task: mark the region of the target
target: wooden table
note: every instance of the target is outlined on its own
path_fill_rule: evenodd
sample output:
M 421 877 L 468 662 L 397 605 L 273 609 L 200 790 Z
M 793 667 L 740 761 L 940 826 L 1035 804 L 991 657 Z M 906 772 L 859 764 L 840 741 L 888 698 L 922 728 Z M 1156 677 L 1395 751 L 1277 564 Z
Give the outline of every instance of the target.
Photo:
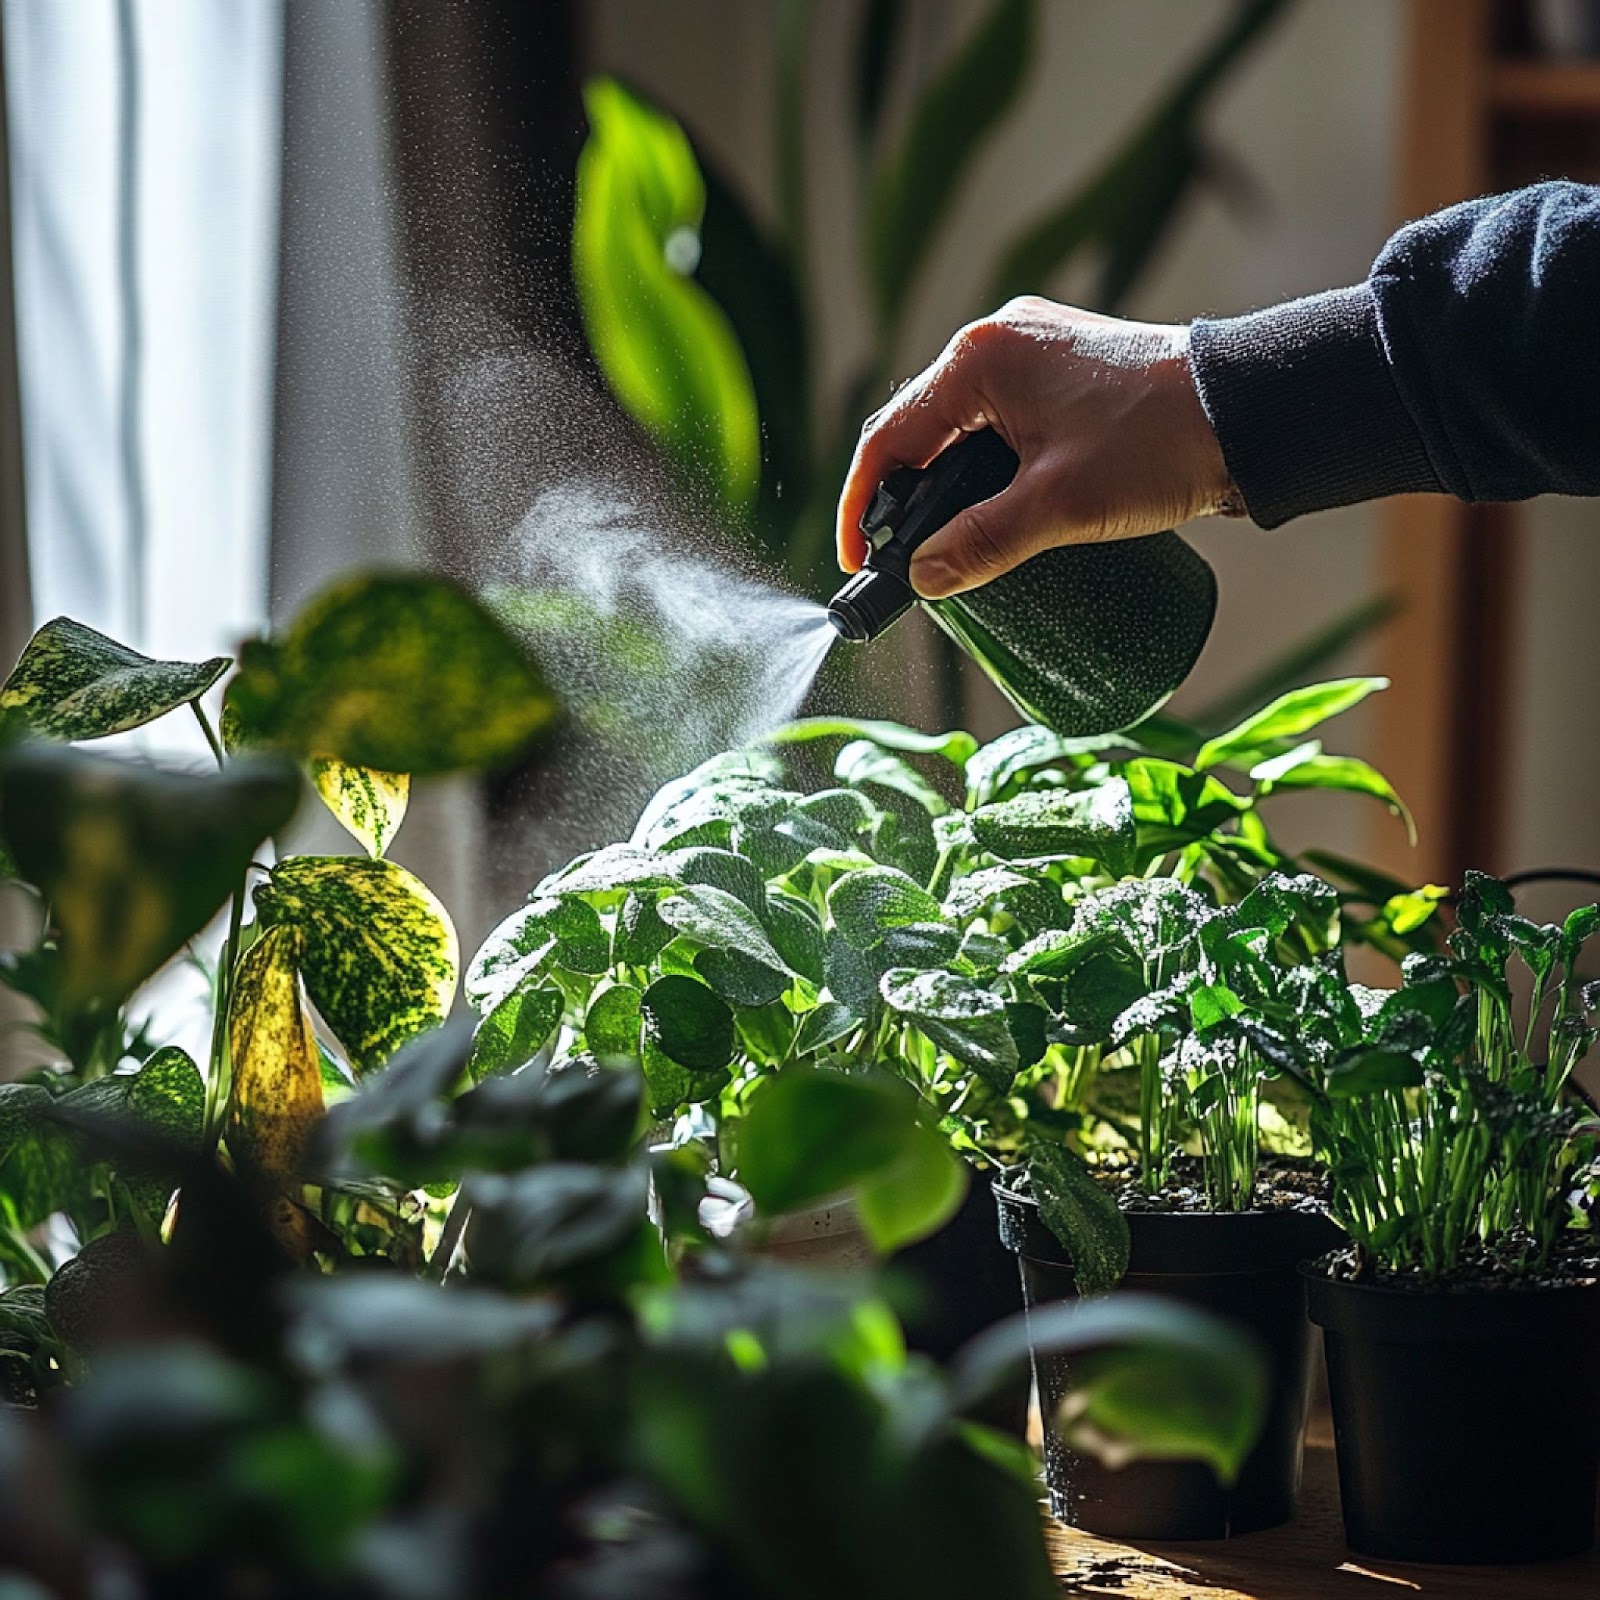
M 1596 1600 L 1600 1595 L 1600 1555 L 1525 1567 L 1430 1566 L 1355 1556 L 1344 1545 L 1334 1456 L 1330 1434 L 1314 1422 L 1307 1449 L 1300 1510 L 1292 1525 L 1226 1541 L 1125 1545 L 1072 1530 L 1047 1520 L 1047 1543 L 1064 1595 L 1113 1597 L 1117 1600 L 1391 1600 L 1415 1596 L 1461 1597 L 1465 1600 Z

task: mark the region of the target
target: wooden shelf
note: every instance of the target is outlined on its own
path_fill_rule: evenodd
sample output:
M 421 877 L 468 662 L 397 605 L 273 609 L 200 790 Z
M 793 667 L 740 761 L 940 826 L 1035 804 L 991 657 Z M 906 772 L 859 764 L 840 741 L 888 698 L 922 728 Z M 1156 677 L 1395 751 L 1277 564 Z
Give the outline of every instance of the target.
M 1517 1568 L 1427 1566 L 1356 1556 L 1344 1547 L 1333 1450 L 1325 1432 L 1308 1444 L 1300 1512 L 1294 1524 L 1222 1542 L 1129 1546 L 1069 1530 L 1050 1520 L 1046 1539 L 1064 1596 L 1105 1596 L 1109 1600 L 1380 1600 L 1415 1595 L 1443 1600 L 1593 1600 L 1600 1591 L 1600 1556 Z
M 1600 116 L 1600 60 L 1564 62 L 1532 60 L 1503 60 L 1492 64 L 1488 81 L 1488 103 L 1498 111 L 1537 116 Z

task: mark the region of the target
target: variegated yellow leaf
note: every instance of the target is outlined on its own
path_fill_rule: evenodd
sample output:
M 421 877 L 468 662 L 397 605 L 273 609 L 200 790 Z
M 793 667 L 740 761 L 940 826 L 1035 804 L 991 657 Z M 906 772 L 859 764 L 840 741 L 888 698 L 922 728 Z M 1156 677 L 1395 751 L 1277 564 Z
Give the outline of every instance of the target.
M 228 1023 L 233 1074 L 227 1137 L 230 1152 L 242 1172 L 280 1187 L 295 1182 L 307 1140 L 323 1111 L 320 1061 L 309 1014 L 301 996 L 298 968 L 303 942 L 298 930 L 282 926 L 266 932 L 241 959 L 235 973 Z
M 266 927 L 295 929 L 304 941 L 300 967 L 311 999 L 359 1073 L 378 1067 L 409 1039 L 442 1023 L 453 1005 L 459 970 L 459 945 L 447 910 L 418 878 L 393 862 L 350 856 L 296 856 L 279 863 L 255 893 L 256 909 Z
M 310 778 L 318 794 L 336 818 L 375 858 L 384 856 L 405 815 L 409 794 L 409 776 L 378 771 L 329 758 L 314 758 L 309 763 Z

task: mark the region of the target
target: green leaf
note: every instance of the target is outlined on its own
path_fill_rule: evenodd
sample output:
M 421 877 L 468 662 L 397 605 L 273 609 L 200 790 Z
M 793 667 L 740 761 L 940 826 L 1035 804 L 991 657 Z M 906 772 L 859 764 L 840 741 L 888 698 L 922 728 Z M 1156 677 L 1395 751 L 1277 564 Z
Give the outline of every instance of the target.
M 766 884 L 762 874 L 750 859 L 731 850 L 700 846 L 669 851 L 661 860 L 676 882 L 686 886 L 706 886 L 734 896 L 759 917 L 765 914 L 767 902 Z
M 893 329 L 940 226 L 953 203 L 962 177 L 1017 95 L 1033 51 L 1034 7 L 1030 0 L 999 0 L 914 104 L 903 141 L 892 159 L 885 161 L 873 181 L 866 210 L 868 276 L 880 327 Z
M 561 1019 L 564 1003 L 562 991 L 554 985 L 530 982 L 512 989 L 485 1015 L 476 1032 L 467 1070 L 475 1080 L 516 1069 L 533 1059 L 549 1041 Z
M 832 884 L 827 897 L 828 910 L 839 933 L 857 950 L 868 950 L 883 940 L 890 929 L 912 923 L 936 923 L 942 919 L 942 908 L 936 899 L 906 874 L 892 867 L 873 867 L 847 873 Z
M 1027 1167 L 1041 1218 L 1070 1255 L 1079 1292 L 1092 1295 L 1112 1288 L 1127 1272 L 1130 1247 L 1128 1226 L 1109 1190 L 1099 1184 L 1079 1157 L 1062 1145 L 1030 1128 L 1026 1135 Z
M 200 663 L 154 660 L 70 618 L 59 617 L 43 625 L 32 637 L 0 691 L 0 720 L 11 714 L 41 735 L 71 741 L 95 739 L 141 726 L 201 697 L 233 665 L 228 657 L 216 657 Z
M 604 1066 L 618 1066 L 637 1063 L 641 1055 L 642 993 L 637 987 L 625 984 L 613 984 L 597 993 L 590 1002 L 584 1023 L 584 1040 L 589 1050 Z
M 1038 724 L 1027 724 L 1010 730 L 979 749 L 966 761 L 965 772 L 969 806 L 976 808 L 993 800 L 1018 777 L 1052 763 L 1078 757 L 1086 760 L 1088 751 L 1125 745 L 1126 739 L 1115 735 L 1091 739 L 1070 739 Z
M 21 744 L 0 755 L 0 826 L 26 879 L 41 889 L 63 936 L 63 1001 L 70 1006 L 98 1002 L 114 1008 L 199 932 L 237 886 L 261 841 L 285 826 L 296 809 L 301 786 L 293 765 L 266 757 L 234 762 L 224 774 L 173 774 L 64 747 Z
M 1155 758 L 1135 758 L 1120 767 L 1130 792 L 1141 845 L 1148 852 L 1160 854 L 1208 837 L 1250 809 L 1250 801 L 1240 799 L 1211 774 L 1198 772 L 1167 760 Z
M 764 1008 L 783 997 L 791 981 L 785 972 L 731 949 L 707 948 L 698 952 L 693 959 L 694 970 L 712 990 L 732 1006 Z
M 693 1072 L 709 1072 L 726 1066 L 733 1057 L 735 1045 L 733 1015 L 727 1004 L 705 984 L 683 974 L 669 974 L 653 981 L 642 995 L 641 1008 L 645 1039 L 671 1060 Z
M 970 821 L 978 843 L 991 854 L 1010 860 L 1054 856 L 1084 856 L 1100 861 L 1118 877 L 1131 870 L 1136 842 L 1133 802 L 1127 782 L 1115 779 L 1086 791 L 1050 790 L 1030 791 L 973 812 Z
M 71 1202 L 84 1185 L 86 1174 L 70 1140 L 49 1120 L 54 1099 L 40 1084 L 0 1084 L 0 1202 L 14 1214 L 18 1226 L 31 1229 Z
M 480 603 L 449 582 L 416 574 L 380 573 L 341 580 L 317 595 L 277 638 L 246 643 L 227 697 L 243 737 L 251 743 L 282 747 L 307 758 L 331 758 L 386 773 L 422 775 L 505 766 L 556 721 L 558 705 L 534 661 Z
M 848 1077 L 826 1070 L 788 1069 L 767 1080 L 751 1097 L 740 1128 L 738 1180 L 749 1190 L 761 1214 L 782 1214 L 851 1192 L 867 1235 L 881 1252 L 897 1248 L 941 1227 L 959 1204 L 964 1188 L 962 1168 L 943 1137 L 920 1122 L 917 1101 L 903 1086 L 882 1078 Z
M 1356 677 L 1331 681 L 1290 691 L 1231 729 L 1204 744 L 1194 762 L 1197 771 L 1224 764 L 1251 766 L 1273 751 L 1274 741 L 1299 739 L 1307 732 L 1364 700 L 1371 693 L 1388 687 L 1388 679 L 1380 677 Z
M 310 777 L 316 792 L 343 827 L 375 857 L 384 856 L 405 815 L 409 796 L 408 775 L 382 772 L 322 757 L 309 762 Z
M 293 927 L 276 927 L 262 935 L 242 957 L 235 971 L 229 1014 L 230 1053 L 233 1072 L 227 1136 L 230 1153 L 243 1171 L 281 1188 L 297 1181 L 301 1175 L 307 1143 L 323 1111 L 320 1061 L 310 1019 L 300 994 L 298 967 L 302 954 L 302 933 Z
M 909 1021 L 939 1047 L 978 1073 L 990 1086 L 1003 1093 L 1010 1089 L 1019 1065 L 1017 1046 L 1009 1025 L 1004 999 L 970 979 L 953 972 L 895 968 L 885 973 L 879 985 L 883 999 L 892 1011 Z
M 161 1136 L 164 1142 L 179 1150 L 198 1151 L 203 1141 L 205 1109 L 205 1083 L 196 1062 L 181 1048 L 169 1046 L 157 1050 L 128 1080 L 126 1104 L 129 1113 Z
M 804 743 L 835 738 L 868 741 L 887 750 L 909 753 L 938 755 L 960 768 L 978 747 L 972 734 L 959 730 L 930 734 L 890 721 L 834 717 L 814 717 L 786 723 L 767 736 L 768 742 L 781 744 Z
M 610 965 L 610 941 L 594 907 L 580 899 L 547 897 L 534 900 L 504 920 L 491 932 L 473 958 L 464 980 L 467 1001 L 480 1010 L 490 1009 L 506 991 L 554 964 L 589 975 L 604 973 Z
M 1415 825 L 1407 807 L 1382 773 L 1358 758 L 1323 754 L 1313 740 L 1280 757 L 1271 758 L 1251 769 L 1250 776 L 1257 783 L 1260 797 L 1287 790 L 1329 790 L 1360 793 L 1378 798 L 1405 823 L 1410 840 L 1415 843 Z
M 800 1025 L 795 1044 L 796 1052 L 801 1055 L 815 1054 L 847 1037 L 861 1025 L 861 1018 L 856 1012 L 834 1000 L 828 1000 L 806 1013 Z
M 735 951 L 767 969 L 782 973 L 788 970 L 755 912 L 733 895 L 708 885 L 688 886 L 658 902 L 658 914 L 669 926 L 712 950 Z
M 689 143 L 680 126 L 609 78 L 594 78 L 585 85 L 584 97 L 590 132 L 579 158 L 573 238 L 573 271 L 588 339 L 607 381 L 622 405 L 688 477 L 708 485 L 724 505 L 743 510 L 755 499 L 760 469 L 759 424 L 750 374 L 727 318 L 691 275 L 698 263 L 706 189 Z
M 1422 1065 L 1415 1057 L 1404 1051 L 1388 1049 L 1366 1049 L 1341 1061 L 1328 1071 L 1324 1080 L 1326 1092 L 1337 1099 L 1361 1096 L 1377 1090 L 1402 1089 L 1419 1086 L 1425 1080 Z
M 834 775 L 840 782 L 855 788 L 882 788 L 911 800 L 931 816 L 940 815 L 950 809 L 943 797 L 909 764 L 869 739 L 850 741 L 840 750 L 835 760 Z
M 408 1040 L 444 1022 L 453 1004 L 459 968 L 459 951 L 454 927 L 444 907 L 418 878 L 393 862 L 350 856 L 298 856 L 280 861 L 254 893 L 257 912 L 265 928 L 293 928 L 302 936 L 302 972 L 312 1001 L 360 1073 L 380 1065 Z

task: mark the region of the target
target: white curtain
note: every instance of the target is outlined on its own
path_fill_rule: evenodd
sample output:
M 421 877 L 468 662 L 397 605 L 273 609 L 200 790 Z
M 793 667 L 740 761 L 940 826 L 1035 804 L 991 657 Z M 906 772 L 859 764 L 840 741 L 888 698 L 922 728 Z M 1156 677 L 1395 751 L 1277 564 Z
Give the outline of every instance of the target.
M 35 623 L 64 612 L 154 654 L 189 658 L 227 651 L 265 619 L 281 107 L 282 0 L 3 0 L 28 541 Z

